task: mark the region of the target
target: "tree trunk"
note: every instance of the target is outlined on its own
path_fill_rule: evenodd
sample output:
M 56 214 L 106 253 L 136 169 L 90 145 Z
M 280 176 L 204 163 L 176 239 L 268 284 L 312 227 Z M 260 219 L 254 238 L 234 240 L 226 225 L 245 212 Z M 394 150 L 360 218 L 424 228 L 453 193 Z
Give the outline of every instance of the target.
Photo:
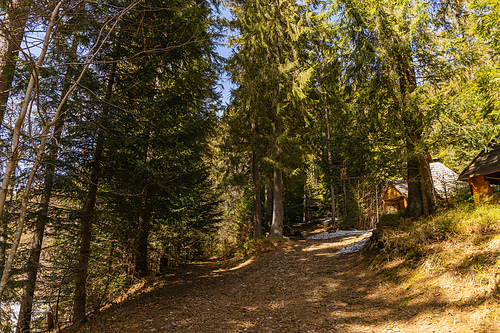
M 18 318 L 18 324 L 16 332 L 28 333 L 30 330 L 30 325 L 35 288 L 43 240 L 45 227 L 48 217 L 48 209 L 52 190 L 55 167 L 54 163 L 49 163 L 47 167 L 46 174 L 44 181 L 44 187 L 40 201 L 40 209 L 36 218 L 31 247 L 27 264 L 27 275 L 24 287 L 23 297 L 21 303 Z
M 89 188 L 84 203 L 81 219 L 80 250 L 78 258 L 78 263 L 75 282 L 75 289 L 73 309 L 73 323 L 86 322 L 86 289 L 87 271 L 89 259 L 92 233 L 92 225 L 93 221 L 98 188 L 99 176 L 101 168 L 104 145 L 105 128 L 104 124 L 109 112 L 109 108 L 104 105 L 98 124 L 97 144 L 94 153 L 94 158 L 90 178 Z M 112 62 L 110 74 L 106 91 L 106 100 L 110 97 L 112 92 L 116 70 L 116 62 Z
M 306 222 L 307 220 L 307 175 L 306 173 L 303 190 L 303 215 L 302 222 Z
M 330 176 L 329 174 L 330 181 L 331 205 L 332 211 L 331 226 L 334 230 L 337 227 L 336 222 L 336 216 L 335 197 L 335 193 L 333 183 L 332 157 L 331 152 L 330 145 L 331 135 L 330 137 L 329 115 L 328 109 L 329 108 L 325 107 L 325 117 L 327 136 L 328 161 L 328 162 L 330 169 Z M 325 98 L 325 105 L 326 103 L 326 96 Z
M 408 161 L 408 206 L 405 215 L 411 217 L 428 216 L 434 212 L 436 199 L 435 200 L 434 189 L 429 164 L 424 155 L 419 154 L 416 156 L 411 157 Z
M 0 128 L 3 120 L 12 83 L 18 56 L 21 46 L 21 42 L 23 38 L 26 24 L 29 12 L 29 1 L 23 0 L 12 0 L 7 3 L 3 21 L 0 24 Z
M 21 42 L 24 35 L 29 9 L 27 1 L 23 0 L 14 0 L 7 2 L 3 20 L 0 24 L 0 128 L 2 128 L 4 115 L 6 111 L 9 95 L 12 85 L 13 78 L 17 61 L 18 54 L 21 48 Z M 6 254 L 6 246 L 8 225 L 6 220 L 2 220 L 0 226 L 0 265 L 1 271 L 3 271 Z
M 265 222 L 268 227 L 271 223 L 270 217 L 272 216 L 273 202 L 272 197 L 272 192 L 273 190 L 266 180 L 265 191 L 265 206 L 266 220 Z
M 283 206 L 282 183 L 282 170 L 275 167 L 274 172 L 274 185 L 273 208 L 273 212 L 271 228 L 270 233 L 270 238 L 283 238 L 283 225 L 284 211 Z
M 252 166 L 253 188 L 253 234 L 254 238 L 258 237 L 262 235 L 262 223 L 261 200 L 260 175 L 259 168 L 258 153 L 258 149 L 256 139 L 256 127 L 255 120 L 252 120 L 252 137 L 253 141 L 252 150 Z
M 408 206 L 405 215 L 409 217 L 417 217 L 430 214 L 434 211 L 435 203 L 435 198 L 433 191 L 432 177 L 430 175 L 430 168 L 423 153 L 416 151 L 417 146 L 422 140 L 422 131 L 421 116 L 419 107 L 415 102 L 411 100 L 411 95 L 417 88 L 417 83 L 414 66 L 412 61 L 410 48 L 405 46 L 402 41 L 398 41 L 399 50 L 393 55 L 400 73 L 400 91 L 402 98 L 402 117 L 403 123 L 407 132 L 406 137 L 406 144 L 408 160 L 407 164 L 408 188 Z
M 423 215 L 423 210 L 422 195 L 420 183 L 419 163 L 417 158 L 413 157 L 410 157 L 407 162 L 407 171 L 408 193 L 408 205 L 406 210 L 405 215 L 409 217 L 417 217 Z
M 344 216 L 346 220 L 348 219 L 348 215 L 347 198 L 347 194 L 345 181 L 342 181 L 343 186 L 344 200 Z
M 270 234 L 271 238 L 283 238 L 283 221 L 284 217 L 283 200 L 283 190 L 282 171 L 278 166 L 274 166 L 274 174 L 273 181 L 274 179 L 273 202 L 273 213 Z M 281 120 L 277 119 L 275 122 L 275 144 L 277 148 L 278 156 L 277 155 L 278 162 L 281 157 L 281 147 L 279 141 L 282 131 L 281 124 Z
M 372 222 L 371 228 L 375 228 L 374 227 L 379 221 L 379 205 L 378 188 L 378 182 L 375 189 L 376 190 L 375 195 L 376 214 L 376 220 L 374 225 Z
M 30 324 L 32 313 L 32 308 L 40 257 L 44 235 L 45 227 L 48 217 L 48 210 L 52 192 L 55 169 L 55 165 L 59 149 L 58 142 L 60 142 L 64 119 L 64 113 L 56 122 L 54 129 L 54 139 L 55 143 L 50 147 L 49 154 L 49 163 L 47 164 L 42 193 L 40 200 L 40 208 L 35 223 L 32 241 L 27 267 L 27 275 L 18 317 L 17 333 L 28 333 L 30 330 Z M 68 71 L 62 92 L 64 97 L 70 88 L 70 83 L 71 76 Z M 77 43 L 74 38 L 70 53 L 70 58 L 76 57 Z M 64 102 L 63 110 L 67 108 L 67 102 Z
M 0 219 L 4 210 L 6 199 L 10 184 L 10 179 L 18 163 L 18 156 L 20 152 L 20 143 L 21 131 L 26 116 L 31 104 L 32 94 L 35 88 L 38 68 L 42 66 L 47 51 L 53 28 L 56 22 L 56 17 L 63 2 L 58 2 L 52 12 L 45 34 L 42 50 L 32 72 L 18 116 L 13 130 L 11 147 L 7 158 L 7 162 L 0 190 Z M 20 211 L 15 234 L 9 255 L 4 265 L 0 282 L 0 300 L 7 284 L 18 247 L 21 240 L 22 234 L 27 213 L 27 209 L 30 190 L 35 177 L 36 172 L 44 152 L 48 131 L 55 123 L 61 114 L 62 106 L 68 95 L 67 93 L 56 112 L 52 121 L 45 122 L 40 133 L 41 139 L 37 149 L 37 155 L 33 164 L 22 194 Z M 5 235 L 5 230 L 2 230 L 1 234 Z M 76 87 L 76 83 L 72 88 Z
M 134 272 L 136 277 L 141 278 L 147 276 L 149 272 L 148 267 L 148 242 L 150 227 L 150 215 L 148 212 L 147 205 L 143 205 L 143 210 L 139 219 L 139 227 L 137 235 L 137 240 L 135 258 L 135 267 Z
M 150 196 L 147 185 L 144 187 L 144 193 L 142 199 L 142 204 L 140 207 L 138 222 L 137 238 L 135 244 L 135 254 L 134 277 L 142 278 L 147 276 L 149 272 L 148 267 L 148 251 L 149 243 L 148 241 L 150 229 L 150 209 L 149 204 L 150 200 Z M 143 161 L 147 169 L 150 161 L 152 157 L 150 147 L 151 134 L 150 130 L 146 128 L 144 131 L 143 144 L 144 150 L 142 151 L 143 155 Z
M 429 164 L 430 161 L 427 159 L 428 153 L 425 153 L 419 156 L 419 171 L 421 179 L 421 188 L 423 208 L 423 215 L 427 216 L 431 214 L 435 211 L 436 201 L 433 182 Z
M 75 282 L 75 289 L 73 309 L 73 322 L 77 323 L 86 321 L 86 285 L 88 264 L 89 260 L 92 231 L 92 225 L 94 216 L 95 206 L 97 195 L 99 175 L 101 169 L 102 149 L 100 149 L 99 141 L 95 152 L 94 163 L 91 174 L 90 186 L 86 197 L 81 219 L 80 246 L 80 250 L 78 258 L 78 263 Z

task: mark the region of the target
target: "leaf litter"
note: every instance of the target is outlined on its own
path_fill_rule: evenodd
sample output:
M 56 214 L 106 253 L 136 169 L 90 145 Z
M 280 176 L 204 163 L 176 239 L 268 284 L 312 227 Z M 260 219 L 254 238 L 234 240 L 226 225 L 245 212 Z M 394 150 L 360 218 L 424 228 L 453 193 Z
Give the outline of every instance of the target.
M 444 332 L 500 332 L 491 321 L 493 315 L 473 306 L 458 308 L 442 299 L 436 300 L 435 294 L 427 295 L 424 289 L 417 296 L 409 297 L 410 290 L 385 278 L 368 266 L 358 251 L 369 241 L 372 230 L 353 230 L 311 235 L 303 239 L 289 239 L 278 243 L 276 251 L 260 254 L 246 260 L 216 260 L 194 263 L 177 269 L 174 273 L 149 280 L 138 292 L 102 311 L 100 315 L 81 327 L 72 329 L 65 332 L 237 332 Z

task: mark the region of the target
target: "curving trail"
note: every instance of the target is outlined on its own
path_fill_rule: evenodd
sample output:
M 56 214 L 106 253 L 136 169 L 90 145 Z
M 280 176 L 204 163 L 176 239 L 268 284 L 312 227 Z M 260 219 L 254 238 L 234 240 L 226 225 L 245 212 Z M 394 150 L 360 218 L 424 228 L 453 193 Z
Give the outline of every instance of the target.
M 174 275 L 164 277 L 142 293 L 114 307 L 92 323 L 82 328 L 78 332 L 124 332 L 320 332 L 499 332 L 496 328 L 478 321 L 474 323 L 466 315 L 469 309 L 451 309 L 443 304 L 432 292 L 408 298 L 408 291 L 385 283 L 362 263 L 360 253 L 336 254 L 344 245 L 363 239 L 367 235 L 358 235 L 329 239 L 290 240 L 283 243 L 278 250 L 239 263 L 218 261 L 193 264 L 183 268 Z

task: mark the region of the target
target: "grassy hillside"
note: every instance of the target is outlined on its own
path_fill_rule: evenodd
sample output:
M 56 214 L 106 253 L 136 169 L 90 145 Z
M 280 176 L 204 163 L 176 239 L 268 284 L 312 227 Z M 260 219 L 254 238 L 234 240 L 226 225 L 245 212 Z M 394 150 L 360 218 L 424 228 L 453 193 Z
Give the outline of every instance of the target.
M 472 204 L 463 204 L 438 213 L 434 216 L 419 220 L 405 219 L 397 215 L 384 216 L 374 235 L 375 241 L 365 252 L 366 260 L 376 270 L 383 283 L 394 286 L 402 293 L 401 309 L 410 304 L 414 307 L 436 304 L 451 311 L 449 320 L 456 324 L 458 320 L 463 322 L 463 327 L 477 327 L 475 323 L 480 323 L 488 333 L 500 321 L 500 207 L 495 205 L 476 206 Z

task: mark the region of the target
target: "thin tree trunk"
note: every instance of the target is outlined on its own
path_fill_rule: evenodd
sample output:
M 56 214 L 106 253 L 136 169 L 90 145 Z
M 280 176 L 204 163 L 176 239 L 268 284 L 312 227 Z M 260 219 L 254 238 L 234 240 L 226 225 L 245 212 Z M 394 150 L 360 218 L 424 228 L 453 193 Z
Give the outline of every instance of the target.
M 362 222 L 361 207 L 362 199 L 360 191 L 360 183 L 358 178 L 357 185 L 357 200 L 356 198 L 357 204 L 357 206 L 358 222 L 360 226 Z
M 102 49 L 110 33 L 108 33 L 99 43 L 95 45 L 95 50 L 93 54 L 89 54 L 85 61 L 84 66 L 78 77 L 64 96 L 61 101 L 54 115 L 52 121 L 48 122 L 42 118 L 43 127 L 40 133 L 40 142 L 36 150 L 37 155 L 34 161 L 24 189 L 21 201 L 21 208 L 13 241 L 2 275 L 0 282 L 0 300 L 2 296 L 8 281 L 14 260 L 21 238 L 27 213 L 28 200 L 32 184 L 39 165 L 44 154 L 45 145 L 49 130 L 57 121 L 61 115 L 63 107 L 70 95 L 79 84 L 93 60 Z M 54 6 L 46 30 L 42 49 L 39 57 L 33 69 L 20 110 L 13 132 L 11 149 L 7 161 L 6 169 L 0 190 L 0 219 L 4 209 L 11 176 L 18 162 L 19 146 L 21 130 L 26 116 L 31 103 L 31 98 L 35 85 L 38 80 L 38 70 L 41 66 L 44 60 L 52 34 L 52 30 L 57 21 L 59 11 L 65 0 L 61 0 Z M 117 23 L 114 23 L 111 29 L 115 27 Z
M 283 206 L 282 183 L 282 170 L 278 168 L 274 168 L 274 185 L 273 208 L 273 212 L 271 228 L 270 233 L 270 238 L 283 238 L 283 225 L 284 211 Z
M 44 43 L 38 60 L 35 65 L 29 81 L 21 107 L 20 112 L 14 127 L 10 152 L 8 156 L 6 168 L 0 190 L 0 218 L 2 216 L 10 183 L 10 179 L 18 163 L 19 146 L 21 134 L 21 130 L 30 105 L 31 97 L 37 80 L 38 70 L 44 61 L 52 31 L 56 21 L 56 17 L 63 2 L 62 1 L 57 4 L 52 12 L 48 27 L 45 32 Z M 41 132 L 41 139 L 37 151 L 37 156 L 34 162 L 22 196 L 20 215 L 10 252 L 3 268 L 2 277 L 0 281 L 0 299 L 1 299 L 6 286 L 21 237 L 26 217 L 29 194 L 33 180 L 39 164 L 43 155 L 47 132 L 55 124 L 61 113 L 62 106 L 60 104 L 52 122 L 45 122 Z M 6 230 L 2 230 L 3 235 Z
M 331 141 L 330 143 L 331 138 L 330 133 L 329 118 L 329 114 L 328 109 L 329 108 L 325 107 L 325 116 L 327 135 L 327 139 L 328 159 L 328 163 L 330 168 L 330 175 L 329 175 L 331 186 L 330 184 L 331 202 L 332 214 L 331 223 L 331 227 L 335 229 L 337 227 L 336 222 L 336 217 L 335 198 L 335 194 L 332 177 L 333 175 L 333 171 L 331 170 L 332 166 L 332 156 L 330 147 Z M 326 103 L 326 96 L 325 98 L 325 105 Z
M 18 324 L 16 332 L 26 333 L 30 331 L 30 325 L 34 294 L 40 258 L 41 251 L 46 223 L 48 219 L 48 211 L 51 194 L 52 193 L 53 181 L 55 170 L 55 166 L 52 162 L 48 164 L 44 181 L 44 186 L 40 202 L 40 209 L 36 218 L 35 225 L 29 257 L 27 265 L 27 275 L 24 287 L 24 295 L 20 307 L 20 311 L 18 317 Z M 62 121 L 58 121 L 54 131 L 60 131 L 62 125 Z M 57 155 L 57 148 L 53 148 L 51 154 L 55 159 Z
M 148 206 L 146 203 L 143 207 L 143 210 L 139 219 L 139 227 L 137 235 L 137 240 L 135 262 L 135 277 L 141 278 L 147 276 L 149 272 L 148 267 L 148 241 L 150 229 L 150 215 L 148 212 Z M 144 200 L 147 201 L 147 198 Z
M 259 160 L 258 162 L 259 154 L 256 139 L 256 124 L 254 118 L 251 125 L 252 129 L 252 166 L 253 188 L 253 236 L 258 237 L 262 235 L 262 223 L 261 200 L 260 176 L 259 167 Z
M 346 185 L 346 181 L 342 181 L 344 197 L 344 216 L 347 221 L 348 219 L 348 213 L 347 196 Z
M 101 170 L 102 152 L 102 146 L 99 142 L 104 140 L 98 140 L 97 147 L 95 151 L 93 167 L 92 169 L 89 189 L 86 197 L 81 219 L 80 248 L 78 259 L 78 266 L 76 274 L 73 310 L 73 322 L 82 322 L 86 321 L 86 283 L 92 232 L 91 233 L 97 195 L 99 175 Z
M 273 213 L 270 234 L 271 238 L 283 238 L 283 221 L 284 217 L 283 200 L 283 190 L 282 171 L 278 166 L 274 166 L 274 174 L 273 178 L 274 182 L 273 199 Z M 277 119 L 275 122 L 275 144 L 277 148 L 278 154 L 277 158 L 280 159 L 281 147 L 279 141 L 282 131 L 281 124 L 281 120 Z
M 375 200 L 376 210 L 376 223 L 380 222 L 379 221 L 379 206 L 378 189 L 378 183 L 376 186 Z M 375 226 L 372 224 L 371 228 L 372 228 Z
M 94 153 L 94 158 L 90 178 L 89 188 L 84 203 L 81 220 L 80 249 L 75 282 L 75 290 L 73 308 L 73 322 L 76 323 L 86 321 L 86 283 L 92 233 L 92 227 L 97 196 L 99 177 L 102 165 L 102 158 L 104 146 L 105 128 L 104 124 L 109 112 L 109 108 L 104 105 L 98 124 L 97 144 Z M 106 100 L 110 97 L 112 92 L 116 70 L 116 62 L 112 62 L 110 74 L 106 91 Z
M 273 205 L 272 194 L 273 189 L 271 187 L 266 180 L 265 191 L 265 205 L 266 221 L 265 221 L 268 226 L 272 223 L 269 222 L 271 222 L 269 218 L 270 217 L 272 216 L 272 209 Z
M 306 222 L 307 218 L 306 213 L 307 215 L 307 173 L 304 181 L 303 194 L 303 219 L 302 217 L 303 222 Z
M 109 34 L 96 49 L 95 53 L 87 58 L 84 67 L 76 80 L 62 99 L 56 111 L 52 120 L 48 122 L 44 119 L 39 119 L 43 122 L 43 127 L 40 133 L 40 142 L 36 150 L 37 155 L 34 161 L 27 181 L 24 188 L 21 200 L 21 206 L 15 234 L 11 248 L 3 270 L 2 277 L 0 281 L 0 300 L 6 287 L 10 274 L 14 260 L 21 238 L 26 218 L 30 191 L 39 165 L 44 154 L 46 142 L 49 130 L 57 121 L 61 115 L 63 107 L 72 92 L 78 86 L 91 62 L 102 48 Z M 26 115 L 31 104 L 31 97 L 37 80 L 38 71 L 44 60 L 55 23 L 64 0 L 60 0 L 55 6 L 51 14 L 46 31 L 42 49 L 37 62 L 34 68 L 27 87 L 18 118 L 14 127 L 11 149 L 7 161 L 7 165 L 0 191 L 0 217 L 3 212 L 10 181 L 13 171 L 17 165 L 18 160 L 20 136 L 21 131 Z
M 253 154 L 253 180 L 254 184 L 253 189 L 253 195 L 254 201 L 253 206 L 254 210 L 253 215 L 253 233 L 254 237 L 258 237 L 262 235 L 262 223 L 261 200 L 261 196 L 260 177 L 259 168 L 258 164 L 257 157 L 258 152 L 254 151 Z
M 150 223 L 149 192 L 146 185 L 144 192 L 144 195 L 142 199 L 142 203 L 138 221 L 138 226 L 135 253 L 134 276 L 140 278 L 145 277 L 149 274 L 148 265 L 148 241 L 150 229 Z M 150 148 L 151 132 L 147 129 L 145 129 L 143 142 L 144 142 L 144 151 L 143 162 L 147 167 L 152 157 L 150 155 L 151 153 Z
M 32 241 L 27 267 L 27 275 L 24 287 L 23 296 L 20 307 L 16 332 L 28 333 L 30 330 L 30 324 L 32 313 L 33 300 L 42 246 L 44 236 L 45 226 L 48 219 L 48 210 L 52 192 L 56 161 L 59 150 L 58 142 L 60 142 L 64 119 L 64 113 L 56 122 L 54 129 L 54 139 L 55 143 L 50 147 L 49 156 L 49 160 L 46 169 L 42 193 L 40 200 L 40 208 L 35 223 Z M 71 75 L 68 70 L 61 96 L 65 96 L 70 88 Z M 74 38 L 70 52 L 70 59 L 76 56 L 77 45 L 76 38 Z M 63 104 L 63 109 L 67 109 L 67 102 Z

